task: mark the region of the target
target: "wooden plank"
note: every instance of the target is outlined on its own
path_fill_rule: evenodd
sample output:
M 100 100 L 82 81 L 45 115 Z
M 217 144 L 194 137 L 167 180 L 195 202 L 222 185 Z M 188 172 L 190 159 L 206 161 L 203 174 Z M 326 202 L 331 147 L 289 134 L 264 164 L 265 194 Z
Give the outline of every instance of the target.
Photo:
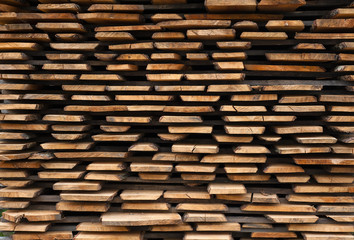
M 37 5 L 37 9 L 43 12 L 56 12 L 60 11 L 67 12 L 71 12 L 76 13 L 81 11 L 80 6 L 74 3 L 63 3 L 61 4 L 39 4 Z
M 220 1 L 212 0 L 206 0 L 204 4 L 208 11 L 213 12 L 222 12 L 227 11 L 225 12 L 236 11 L 254 11 L 256 10 L 257 2 L 254 0 L 224 0 Z
M 232 21 L 226 20 L 175 20 L 171 21 L 165 21 L 157 23 L 157 26 L 160 26 L 161 28 L 174 30 L 178 30 L 196 28 L 226 28 L 230 26 L 231 22 Z
M 213 240 L 211 239 L 218 240 L 232 240 L 232 238 L 231 234 L 227 233 L 220 233 L 216 234 L 206 233 L 186 233 L 184 237 L 184 240 Z
M 197 29 L 193 30 L 187 30 L 187 37 L 192 40 L 231 40 L 235 38 L 235 30 L 233 29 Z
M 312 62 L 319 62 L 336 61 L 336 54 L 322 53 L 285 53 L 287 54 L 279 53 L 266 53 L 265 55 L 269 61 L 291 61 Z
M 351 234 L 347 234 L 323 233 L 303 233 L 304 238 L 307 240 L 322 240 L 330 238 L 336 238 L 345 240 L 350 239 L 352 239 L 353 236 Z
M 265 155 L 253 155 L 227 154 L 214 154 L 210 155 L 207 155 L 202 158 L 201 162 L 204 163 L 265 163 L 267 159 Z
M 311 215 L 287 215 L 267 214 L 266 217 L 276 223 L 314 223 L 319 219 L 317 216 Z
M 296 39 L 300 39 L 304 40 L 309 39 L 354 39 L 354 34 L 352 33 L 307 33 L 303 32 L 301 33 L 296 33 L 295 38 Z
M 198 223 L 213 222 L 218 223 L 223 222 L 227 222 L 227 220 L 224 214 L 218 213 L 191 213 L 189 212 L 184 214 L 183 219 L 184 222 L 194 222 Z
M 80 202 L 72 202 L 66 201 L 68 202 L 58 202 L 56 205 L 56 210 L 62 211 L 81 212 L 106 212 L 109 208 L 109 204 L 105 202 L 104 203 L 100 203 Z
M 290 231 L 299 231 L 318 232 L 353 232 L 354 226 L 350 224 L 289 224 L 288 229 Z
M 208 186 L 208 190 L 209 194 L 244 194 L 247 192 L 245 187 L 241 184 L 225 183 L 210 183 Z
M 98 222 L 82 222 L 76 226 L 76 230 L 78 231 L 85 232 L 127 232 L 129 231 L 127 227 L 117 226 L 105 226 Z
M 22 188 L 10 187 L 7 187 L 0 189 L 0 195 L 1 197 L 12 198 L 33 198 L 37 196 L 41 193 L 43 189 L 39 188 Z
M 300 72 L 325 72 L 326 70 L 325 68 L 318 66 L 312 66 L 292 65 L 275 65 L 257 64 L 245 64 L 245 69 L 249 71 L 268 71 L 285 72 L 289 71 Z
M 140 232 L 122 233 L 101 233 L 83 232 L 79 232 L 75 237 L 75 239 L 80 240 L 88 240 L 90 239 L 95 240 L 93 239 L 102 240 L 109 239 L 114 240 L 112 239 L 131 240 L 140 240 L 142 239 L 142 235 Z
M 142 21 L 142 17 L 140 14 L 128 13 L 112 13 L 100 12 L 97 12 L 93 13 L 80 13 L 76 15 L 78 19 L 85 21 L 89 23 L 97 23 L 95 24 L 102 23 L 138 23 Z
M 79 23 L 59 23 L 41 22 L 36 24 L 36 28 L 40 29 L 47 32 L 86 32 L 86 31 L 83 25 Z
M 209 203 L 211 204 L 197 203 L 181 203 L 176 206 L 176 210 L 179 211 L 205 211 L 210 212 L 208 211 L 224 212 L 228 210 L 228 208 L 225 204 Z
M 300 20 L 269 20 L 265 26 L 269 31 L 274 31 L 278 32 L 285 31 L 290 31 L 299 32 L 303 31 L 305 27 L 304 23 Z
M 61 220 L 61 214 L 59 211 L 51 210 L 8 210 L 4 212 L 3 213 L 3 218 L 9 221 L 17 223 L 17 222 L 22 221 L 20 220 L 24 218 L 26 219 L 30 222 L 52 221 Z
M 243 32 L 240 37 L 241 39 L 258 40 L 284 40 L 288 38 L 288 35 L 284 32 Z
M 285 12 L 290 11 L 288 12 L 294 11 L 298 8 L 306 4 L 306 1 L 304 0 L 285 0 L 287 1 L 281 0 L 262 0 L 258 3 L 257 8 L 260 11 L 280 11 Z
M 352 19 L 316 19 L 313 23 L 311 29 L 312 31 L 317 32 L 332 32 L 351 31 L 354 23 L 354 20 Z
M 196 230 L 199 231 L 218 231 L 216 232 L 223 231 L 233 231 L 231 232 L 240 231 L 241 229 L 241 227 L 239 223 L 235 222 L 228 222 L 226 223 L 215 223 L 211 224 L 207 223 L 201 223 L 197 224 L 197 226 Z
M 325 203 L 352 203 L 354 202 L 354 198 L 350 196 L 342 196 L 320 195 L 296 194 L 291 194 L 286 197 L 289 202 L 306 202 Z
M 272 238 L 296 238 L 297 236 L 298 235 L 294 232 L 253 232 L 252 234 L 251 232 L 251 237 L 258 238 L 267 238 L 265 237 Z
M 81 193 L 77 192 L 65 193 L 61 193 L 60 196 L 61 200 L 70 201 L 97 201 L 101 202 L 111 201 L 113 198 L 117 193 L 117 191 L 115 190 L 102 190 L 92 193 Z
M 306 213 L 312 212 L 316 212 L 316 208 L 312 206 L 308 205 L 300 204 L 275 204 L 271 205 L 261 204 L 247 204 L 241 206 L 241 211 L 264 212 L 308 212 Z
M 180 215 L 176 213 L 129 213 L 111 212 L 102 214 L 101 218 L 103 225 L 114 226 L 135 226 L 158 225 L 171 225 L 183 223 Z
M 44 238 L 51 239 L 59 238 L 62 239 L 72 239 L 73 237 L 73 235 L 71 231 L 47 231 L 49 232 L 41 233 L 16 233 L 12 235 L 13 239 L 16 240 L 39 240 Z

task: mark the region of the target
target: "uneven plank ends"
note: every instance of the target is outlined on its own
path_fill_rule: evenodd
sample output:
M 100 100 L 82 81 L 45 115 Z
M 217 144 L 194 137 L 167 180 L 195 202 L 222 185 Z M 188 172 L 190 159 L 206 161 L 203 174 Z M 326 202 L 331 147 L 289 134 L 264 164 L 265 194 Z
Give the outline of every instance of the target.
M 0 207 L 3 211 L 0 230 L 16 240 L 213 240 L 289 239 L 300 240 L 353 240 L 354 200 L 354 4 L 351 0 L 0 0 Z

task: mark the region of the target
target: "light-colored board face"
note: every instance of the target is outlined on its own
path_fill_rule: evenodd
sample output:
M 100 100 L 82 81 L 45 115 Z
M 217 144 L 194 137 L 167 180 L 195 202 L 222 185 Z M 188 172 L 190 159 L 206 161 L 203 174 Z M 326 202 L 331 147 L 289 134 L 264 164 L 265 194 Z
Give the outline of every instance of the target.
M 215 164 L 188 164 L 180 163 L 175 166 L 175 170 L 178 172 L 194 172 L 199 173 L 197 172 L 206 173 L 211 173 L 215 171 L 217 167 L 217 165 Z
M 130 167 L 131 171 L 136 172 L 171 172 L 173 168 L 173 165 L 169 163 L 162 163 L 156 162 L 152 163 L 148 162 L 134 162 L 130 164 Z
M 258 3 L 257 8 L 260 11 L 282 11 L 286 12 L 290 11 L 294 11 L 298 8 L 306 4 L 306 1 L 304 0 L 293 0 L 289 1 L 275 0 L 262 0 Z
M 132 35 L 128 32 L 98 32 L 95 34 L 95 38 L 101 41 L 123 41 L 121 42 L 128 41 L 134 41 L 135 39 L 133 35 Z
M 276 174 L 276 178 L 278 182 L 285 183 L 305 183 L 309 181 L 311 177 L 312 176 L 310 176 L 306 174 L 301 174 L 297 173 L 295 174 L 291 174 L 285 173 L 287 174 Z
M 79 164 L 79 161 L 49 161 L 45 162 L 42 162 L 41 165 L 43 168 L 48 169 L 72 169 Z
M 39 178 L 48 179 L 78 179 L 82 177 L 85 173 L 85 171 L 77 171 L 61 170 L 53 171 L 55 170 L 51 171 L 44 171 L 38 172 L 38 176 Z
M 181 140 L 189 136 L 187 135 L 189 134 L 166 134 L 160 133 L 162 134 L 157 134 L 160 138 L 161 139 L 167 141 L 176 141 Z
M 156 190 L 125 190 L 120 194 L 120 198 L 124 200 L 133 200 L 131 201 L 140 200 L 156 200 L 160 198 L 162 196 L 163 192 L 164 191 Z
M 126 174 L 120 172 L 108 173 L 104 171 L 90 171 L 85 175 L 84 179 L 87 180 L 92 181 L 90 180 L 101 181 L 121 181 L 126 178 Z
M 93 13 L 80 13 L 76 15 L 79 19 L 87 22 L 96 24 L 108 22 L 111 23 L 139 23 L 142 19 L 141 15 L 139 14 L 135 14 L 115 13 L 108 13 L 97 12 Z
M 155 173 L 143 172 L 139 172 L 138 175 L 140 179 L 145 180 L 163 181 L 165 181 L 169 179 L 170 177 L 170 173 Z
M 108 171 L 112 170 L 114 171 L 118 171 L 123 170 L 127 167 L 126 166 L 123 162 L 107 162 L 102 161 L 98 162 L 94 162 L 87 165 L 86 170 L 93 170 Z
M 203 144 L 205 145 L 199 144 L 174 144 L 171 149 L 172 152 L 194 153 L 218 153 L 219 150 L 218 145 L 214 145 L 210 144 L 209 145 Z
M 211 197 L 208 192 L 204 191 L 175 191 L 172 190 L 164 192 L 163 197 L 166 199 L 210 199 Z
M 176 21 L 165 21 L 157 23 L 157 25 L 164 29 L 178 30 L 182 29 L 199 28 L 225 28 L 231 25 L 231 21 L 227 20 L 178 20 Z
M 264 153 L 262 154 L 270 153 L 270 151 L 264 146 L 260 146 L 252 145 L 254 146 L 248 145 L 240 145 L 238 146 L 233 148 L 233 151 L 237 154 L 251 154 Z
M 275 194 L 271 194 L 257 193 L 253 193 L 252 198 L 252 202 L 255 203 L 280 203 L 278 196 Z
M 263 182 L 268 181 L 271 177 L 271 175 L 267 174 L 227 174 L 227 178 L 231 180 L 231 181 L 240 182 Z
M 307 33 L 301 32 L 303 33 L 296 33 L 295 38 L 296 39 L 306 40 L 321 39 L 338 39 L 342 40 L 347 39 L 352 39 L 354 38 L 354 34 L 352 33 Z
M 17 222 L 20 217 L 25 218 L 30 222 L 52 221 L 61 220 L 62 217 L 60 212 L 59 211 L 51 210 L 7 210 L 7 211 L 3 213 L 3 218 L 11 222 Z
M 354 228 L 354 226 L 351 224 L 289 224 L 288 229 L 291 231 L 301 231 L 320 232 L 352 232 Z
M 211 223 L 213 224 L 207 223 L 201 223 L 197 224 L 197 231 L 218 231 L 216 232 L 230 231 L 234 232 L 235 231 L 240 231 L 241 229 L 241 227 L 239 223 L 235 222 L 228 222 L 226 223 Z
M 142 238 L 142 234 L 138 232 L 136 233 L 98 233 L 84 232 L 80 232 L 74 237 L 78 240 L 88 240 L 90 239 L 95 240 L 93 239 L 100 240 L 105 240 L 103 239 L 112 240 L 116 239 L 127 240 L 141 240 Z
M 300 205 L 290 204 L 276 204 L 272 205 L 260 204 L 248 204 L 240 206 L 242 211 L 262 212 L 289 212 L 294 213 L 299 212 L 299 213 L 303 212 L 307 212 L 309 213 L 317 211 L 315 210 L 317 209 L 310 205 L 303 205 L 305 204 Z
M 49 232 L 41 233 L 16 233 L 12 236 L 14 240 L 27 239 L 25 238 L 30 239 L 51 238 L 55 238 L 55 237 L 64 239 L 68 239 L 73 238 L 73 235 L 71 231 L 47 231 Z
M 208 190 L 209 194 L 245 194 L 247 190 L 246 189 L 243 184 L 224 183 L 226 184 L 218 183 L 210 183 L 208 186 Z
M 104 11 L 111 12 L 109 11 L 116 12 L 114 11 L 121 12 L 141 12 L 144 10 L 144 6 L 139 4 L 115 4 L 112 0 L 113 4 L 108 3 L 111 2 L 109 1 L 105 1 L 105 4 L 99 4 L 99 2 L 98 0 L 98 4 L 92 4 L 88 9 L 89 12 L 99 12 Z
M 296 238 L 297 236 L 295 232 L 269 232 L 263 233 L 257 232 L 253 232 L 251 235 L 251 237 L 257 238 L 262 237 L 280 238 Z
M 41 193 L 43 189 L 39 188 L 23 188 L 9 187 L 5 187 L 0 190 L 0 195 L 1 197 L 14 198 L 33 198 L 37 196 Z
M 166 203 L 123 203 L 121 207 L 125 210 L 147 210 L 162 211 L 166 211 L 170 209 L 170 205 Z
M 193 222 L 200 223 L 213 222 L 218 223 L 225 222 L 227 221 L 225 215 L 221 213 L 195 213 L 189 212 L 184 214 L 183 219 L 184 222 Z
M 350 191 L 350 185 L 331 185 L 329 184 L 325 185 L 321 185 L 311 184 L 313 185 L 307 184 L 309 185 L 294 185 L 293 189 L 295 193 L 349 193 Z
M 300 20 L 269 20 L 265 26 L 269 31 L 292 31 L 297 32 L 302 31 L 305 27 L 304 23 Z
M 325 72 L 326 70 L 325 68 L 318 66 L 312 66 L 292 65 L 276 65 L 256 64 L 245 64 L 245 69 L 249 71 L 263 71 L 268 72 L 266 71 L 284 72 L 288 72 L 286 71 L 293 72 Z
M 50 226 L 50 223 L 20 223 L 15 226 L 14 231 L 19 232 L 46 232 Z
M 336 61 L 337 57 L 336 54 L 320 53 L 289 53 L 285 54 L 279 53 L 266 53 L 266 56 L 269 61 L 280 61 L 309 62 L 325 62 Z
M 92 51 L 96 49 L 99 45 L 98 43 L 50 43 L 51 48 L 56 49 L 54 50 L 72 51 Z
M 201 162 L 204 163 L 265 163 L 267 159 L 265 155 L 241 155 L 233 154 L 235 155 L 229 154 L 214 154 L 210 155 L 207 155 L 202 158 Z
M 222 1 L 210 0 L 206 0 L 204 4 L 208 11 L 213 12 L 220 12 L 241 11 L 246 11 L 246 12 L 250 11 L 254 11 L 256 10 L 257 2 L 254 0 L 250 0 L 246 1 L 242 0 L 230 1 Z
M 191 233 L 186 233 L 184 239 L 187 240 L 196 240 L 207 239 L 224 240 L 232 240 L 232 235 L 229 233 L 216 233 L 218 234 L 212 233 L 198 233 L 195 232 Z
M 271 214 L 267 214 L 266 217 L 272 221 L 276 223 L 314 223 L 319 219 L 317 216 L 305 215 L 283 215 Z
M 156 32 L 152 35 L 152 39 L 157 40 L 181 40 L 185 39 L 185 34 L 182 32 Z
M 354 23 L 353 19 L 349 19 L 351 18 L 347 19 L 316 19 L 313 23 L 311 28 L 313 32 L 330 32 L 334 30 L 335 31 L 345 31 L 351 29 Z
M 97 192 L 89 193 L 72 192 L 70 193 L 61 193 L 60 196 L 61 200 L 68 201 L 93 201 L 104 202 L 111 201 L 116 194 L 117 194 L 117 190 L 102 190 Z
M 187 231 L 192 231 L 193 229 L 190 224 L 182 223 L 184 224 L 173 225 L 169 225 L 153 226 L 151 230 L 153 232 L 185 232 L 183 231 L 189 232 Z
M 82 222 L 76 226 L 76 230 L 78 231 L 91 232 L 127 232 L 129 231 L 127 227 L 117 226 L 105 226 L 101 224 L 103 223 L 97 222 Z
M 243 40 L 284 40 L 288 38 L 288 35 L 284 32 L 243 32 L 240 37 Z
M 233 28 L 237 30 L 238 31 L 258 31 L 259 27 L 258 29 L 258 24 L 255 22 L 248 20 L 245 20 L 237 22 L 233 25 Z
M 98 191 L 101 189 L 102 185 L 100 182 L 90 181 L 67 181 L 69 182 L 62 181 L 58 181 L 60 182 L 56 182 L 53 186 L 53 190 L 70 191 Z
M 76 13 L 80 11 L 80 6 L 74 3 L 65 3 L 61 4 L 38 4 L 36 8 L 44 12 L 55 12 L 59 11 L 70 12 Z
M 117 213 L 119 212 L 113 213 L 106 213 L 102 214 L 101 218 L 104 225 L 115 226 L 136 226 L 157 225 L 173 225 L 183 223 L 180 215 L 176 213 Z
M 41 22 L 36 24 L 36 28 L 40 29 L 47 32 L 86 32 L 86 31 L 83 25 L 79 23 L 53 23 Z
M 235 38 L 235 30 L 233 29 L 200 29 L 202 30 L 196 29 L 198 30 L 187 30 L 187 37 L 192 40 L 231 40 Z
M 0 207 L 6 209 L 23 209 L 27 208 L 30 204 L 30 202 L 26 201 L 0 201 Z M 12 230 L 6 230 L 7 231 L 14 231 Z M 6 229 L 0 229 L 4 231 Z
M 108 134 L 100 134 L 92 136 L 93 140 L 96 141 L 100 142 L 101 141 L 133 141 L 133 142 L 138 140 L 143 135 L 139 134 L 114 134 L 116 135 Z
M 100 203 L 80 202 L 72 202 L 66 201 L 64 202 L 58 202 L 56 205 L 56 210 L 60 211 L 64 211 L 83 212 L 106 212 L 109 208 L 109 204 L 104 202 L 105 203 Z
M 258 170 L 257 166 L 254 164 L 226 164 L 224 168 L 225 172 L 228 173 L 256 173 Z

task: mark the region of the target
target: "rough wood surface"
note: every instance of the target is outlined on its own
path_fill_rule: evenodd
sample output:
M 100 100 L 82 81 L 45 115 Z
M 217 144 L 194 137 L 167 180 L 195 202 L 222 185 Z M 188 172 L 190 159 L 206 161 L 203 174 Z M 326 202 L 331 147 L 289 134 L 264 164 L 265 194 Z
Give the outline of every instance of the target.
M 0 208 L 4 209 L 0 229 L 15 240 L 53 239 L 200 240 L 300 239 L 311 240 L 353 240 L 354 106 L 354 59 L 354 3 L 350 0 L 170 0 L 1 0 L 0 8 Z

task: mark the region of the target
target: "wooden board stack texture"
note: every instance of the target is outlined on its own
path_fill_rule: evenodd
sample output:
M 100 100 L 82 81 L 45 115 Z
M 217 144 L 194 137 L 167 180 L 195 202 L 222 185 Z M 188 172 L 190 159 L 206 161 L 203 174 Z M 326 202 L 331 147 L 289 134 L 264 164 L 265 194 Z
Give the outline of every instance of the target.
M 53 239 L 100 240 L 178 239 L 191 240 L 269 239 L 354 240 L 354 203 L 354 2 L 344 0 L 0 0 L 0 116 L 0 208 L 5 209 L 0 226 L 1 232 L 14 232 L 13 240 Z

